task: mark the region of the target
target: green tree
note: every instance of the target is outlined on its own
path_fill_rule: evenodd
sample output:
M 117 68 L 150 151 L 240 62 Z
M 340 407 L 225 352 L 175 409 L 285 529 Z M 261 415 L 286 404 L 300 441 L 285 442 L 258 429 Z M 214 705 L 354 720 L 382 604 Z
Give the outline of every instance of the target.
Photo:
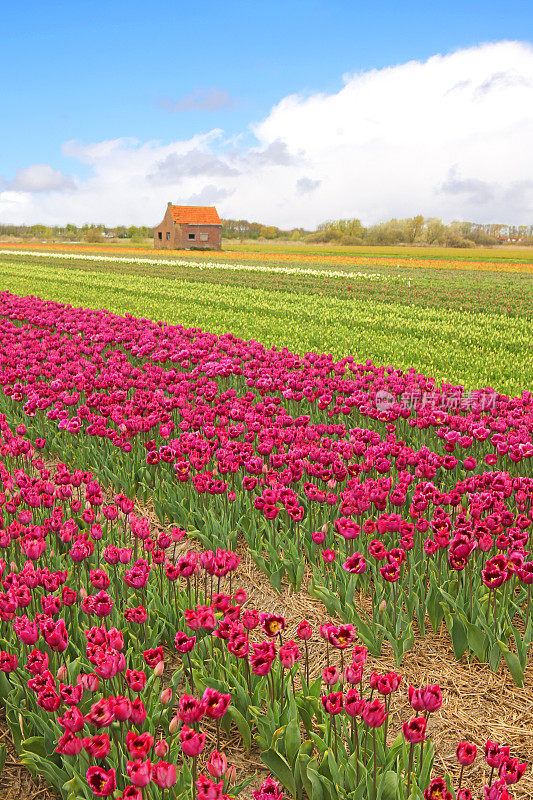
M 78 238 L 79 236 L 78 226 L 71 223 L 73 222 L 69 222 L 65 225 L 65 229 L 64 236 L 68 239 L 73 240 Z
M 145 238 L 143 234 L 143 229 L 141 228 L 135 228 L 135 230 L 131 237 L 131 241 L 137 243 L 142 243 L 143 239 Z
M 420 214 L 408 219 L 407 218 L 405 228 L 406 242 L 413 243 L 420 239 L 424 226 L 424 217 Z
M 38 224 L 31 226 L 30 231 L 35 238 L 48 240 L 52 238 L 53 234 L 51 228 L 41 224 Z
M 91 243 L 102 243 L 103 239 L 101 231 L 97 228 L 92 227 L 85 234 L 84 238 L 86 242 Z
M 369 227 L 366 232 L 365 240 L 368 244 L 383 245 L 391 245 L 403 242 L 405 241 L 405 221 L 394 218 L 394 219 Z
M 446 233 L 446 228 L 441 219 L 435 218 L 430 218 L 425 220 L 425 223 L 423 235 L 423 241 L 431 245 L 440 245 L 444 244 Z
M 273 226 L 263 226 L 260 230 L 260 236 L 267 239 L 271 239 L 276 238 L 279 232 L 279 229 Z

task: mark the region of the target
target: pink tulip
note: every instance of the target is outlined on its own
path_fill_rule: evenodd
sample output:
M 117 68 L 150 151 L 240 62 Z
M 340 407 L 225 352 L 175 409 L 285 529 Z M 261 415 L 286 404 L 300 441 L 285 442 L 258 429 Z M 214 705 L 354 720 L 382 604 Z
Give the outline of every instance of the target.
M 456 750 L 456 756 L 458 761 L 461 766 L 467 766 L 473 763 L 477 754 L 477 746 L 466 741 L 460 741 Z
M 88 768 L 86 774 L 86 778 L 89 785 L 94 794 L 100 797 L 106 797 L 114 793 L 116 786 L 115 770 L 113 769 L 105 770 L 100 767 L 93 766 Z
M 157 786 L 164 790 L 168 789 L 176 783 L 177 779 L 177 772 L 176 767 L 173 763 L 169 763 L 161 760 L 156 764 L 152 764 L 152 779 Z
M 424 741 L 426 728 L 426 721 L 424 717 L 413 717 L 408 722 L 404 722 L 402 726 L 403 734 L 406 740 L 407 741 L 412 744 Z
M 127 774 L 132 783 L 139 788 L 146 786 L 152 781 L 152 765 L 149 759 L 144 761 L 140 758 L 133 761 L 127 760 Z
M 201 734 L 197 733 L 184 724 L 179 735 L 181 746 L 184 754 L 190 757 L 197 757 L 203 750 L 205 746 L 206 733 Z
M 381 727 L 388 715 L 385 710 L 385 707 L 378 698 L 376 698 L 370 702 L 366 702 L 362 710 L 361 715 L 364 722 L 370 727 L 374 728 Z

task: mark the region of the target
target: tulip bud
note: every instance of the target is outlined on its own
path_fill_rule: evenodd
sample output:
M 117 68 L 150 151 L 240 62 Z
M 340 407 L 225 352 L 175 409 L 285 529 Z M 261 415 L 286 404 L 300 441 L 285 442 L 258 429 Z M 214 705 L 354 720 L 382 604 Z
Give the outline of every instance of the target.
M 235 782 L 236 780 L 236 769 L 234 765 L 230 765 L 227 770 L 225 775 L 226 781 L 228 785 Z
M 162 705 L 166 705 L 170 703 L 172 698 L 172 690 L 169 686 L 168 688 L 162 691 L 161 694 L 160 698 Z
M 324 523 L 322 527 L 322 531 L 325 535 L 327 533 L 328 529 L 328 524 L 326 523 Z
M 159 661 L 156 665 L 153 671 L 155 676 L 157 677 L 161 677 L 163 673 L 164 669 L 164 663 L 163 661 Z
M 88 595 L 87 591 L 83 585 L 80 589 L 79 593 L 82 598 L 86 598 Z
M 57 671 L 57 675 L 56 676 L 58 681 L 63 682 L 64 682 L 67 677 L 67 671 L 65 666 L 61 665 L 58 669 Z
M 155 743 L 154 749 L 155 755 L 159 758 L 163 758 L 168 753 L 169 749 L 169 745 L 165 739 L 161 739 Z
M 207 769 L 214 779 L 218 779 L 224 776 L 227 770 L 227 759 L 225 754 L 214 750 L 211 754 L 206 764 Z
M 171 719 L 169 726 L 169 732 L 172 734 L 176 733 L 179 727 L 180 722 L 179 718 L 176 716 Z
M 386 609 L 387 605 L 386 599 L 382 600 L 379 606 L 379 612 L 383 614 Z

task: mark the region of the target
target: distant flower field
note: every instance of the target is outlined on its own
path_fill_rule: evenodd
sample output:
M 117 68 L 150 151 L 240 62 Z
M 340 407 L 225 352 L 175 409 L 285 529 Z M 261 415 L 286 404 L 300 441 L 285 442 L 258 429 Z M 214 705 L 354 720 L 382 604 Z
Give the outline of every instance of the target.
M 466 256 L 460 259 L 420 257 L 416 255 L 416 248 L 412 248 L 408 256 L 323 254 L 307 252 L 301 253 L 281 252 L 277 249 L 273 252 L 248 252 L 243 250 L 222 252 L 218 251 L 209 252 L 156 250 L 152 248 L 97 245 L 82 245 L 52 244 L 40 245 L 19 243 L 11 245 L 2 243 L 2 249 L 25 250 L 38 250 L 52 252 L 70 252 L 132 256 L 152 256 L 156 254 L 162 258 L 179 258 L 196 256 L 201 259 L 219 261 L 229 260 L 254 261 L 261 263 L 275 262 L 360 267 L 369 267 L 384 266 L 389 267 L 400 266 L 412 269 L 422 267 L 435 269 L 492 271 L 533 273 L 533 263 L 521 260 L 504 260 L 500 258 L 479 260 Z
M 501 392 L 516 393 L 533 384 L 533 282 L 527 272 L 509 273 L 435 269 L 431 267 L 410 272 L 386 269 L 366 275 L 363 269 L 349 275 L 337 268 L 318 270 L 293 261 L 290 265 L 277 262 L 260 263 L 207 261 L 203 252 L 196 261 L 189 252 L 186 259 L 157 259 L 107 254 L 52 252 L 4 248 L 0 258 L 0 288 L 53 300 L 176 323 L 255 340 L 267 346 L 287 347 L 298 353 L 327 352 L 338 358 L 347 353 L 362 361 L 371 356 L 375 363 L 393 364 L 407 371 L 412 366 L 439 380 L 453 381 L 469 388 L 489 386 Z

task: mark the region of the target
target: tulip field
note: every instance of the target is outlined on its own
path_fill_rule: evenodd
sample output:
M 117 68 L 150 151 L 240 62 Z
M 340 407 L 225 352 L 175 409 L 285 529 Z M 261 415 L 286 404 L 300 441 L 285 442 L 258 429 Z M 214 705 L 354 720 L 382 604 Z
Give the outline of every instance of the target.
M 347 800 L 507 800 L 533 797 L 533 599 L 533 293 L 529 263 L 502 268 L 316 262 L 198 255 L 156 256 L 0 247 L 0 699 L 17 760 L 53 797 L 70 800 L 110 797 L 123 800 Z M 486 690 L 474 724 L 456 711 Z M 0 743 L 0 799 L 3 763 L 12 752 Z M 454 729 L 453 741 L 438 731 Z
M 156 258 L 48 250 L 22 250 L 0 247 L 0 286 L 20 295 L 36 295 L 45 299 L 145 317 L 259 341 L 268 347 L 285 346 L 296 353 L 325 352 L 340 360 L 350 353 L 408 371 L 413 365 L 425 375 L 475 389 L 489 386 L 513 396 L 533 384 L 533 277 L 530 264 L 511 265 L 517 272 L 432 268 L 418 269 L 351 266 L 330 264 L 258 261 L 205 260 L 206 254 L 188 253 L 185 258 L 164 257 Z

